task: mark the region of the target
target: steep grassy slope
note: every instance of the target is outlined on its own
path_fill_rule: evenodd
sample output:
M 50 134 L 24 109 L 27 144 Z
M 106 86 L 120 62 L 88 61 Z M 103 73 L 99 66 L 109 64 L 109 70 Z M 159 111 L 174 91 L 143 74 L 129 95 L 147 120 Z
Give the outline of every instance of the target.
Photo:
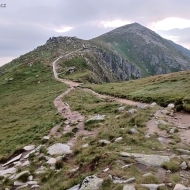
M 144 102 L 152 102 L 154 101 L 163 106 L 166 106 L 168 103 L 173 102 L 177 105 L 177 109 L 179 110 L 183 109 L 187 111 L 190 111 L 190 87 L 189 83 L 190 79 L 190 71 L 185 71 L 187 72 L 179 72 L 170 74 L 162 75 L 155 76 L 146 78 L 119 83 L 113 83 L 98 85 L 90 85 L 90 88 L 94 89 L 94 90 L 104 94 L 109 94 L 114 96 L 127 98 Z
M 0 156 L 7 156 L 14 152 L 15 150 L 31 143 L 37 143 L 41 142 L 43 135 L 46 135 L 53 126 L 57 123 L 61 121 L 61 117 L 55 114 L 57 111 L 53 104 L 53 99 L 66 89 L 66 86 L 58 82 L 53 79 L 53 75 L 51 67 L 48 67 L 40 63 L 36 63 L 31 66 L 26 64 L 22 64 L 18 62 L 14 68 L 14 71 L 8 68 L 8 66 L 3 67 L 4 75 L 0 77 L 0 145 Z
M 120 27 L 98 37 L 90 40 L 97 45 L 114 52 L 137 66 L 140 70 L 143 76 L 148 76 L 158 74 L 163 74 L 172 72 L 177 71 L 190 69 L 190 59 L 186 56 L 180 52 L 174 46 L 169 43 L 169 41 L 163 38 L 154 32 L 144 27 L 137 23 L 127 25 Z

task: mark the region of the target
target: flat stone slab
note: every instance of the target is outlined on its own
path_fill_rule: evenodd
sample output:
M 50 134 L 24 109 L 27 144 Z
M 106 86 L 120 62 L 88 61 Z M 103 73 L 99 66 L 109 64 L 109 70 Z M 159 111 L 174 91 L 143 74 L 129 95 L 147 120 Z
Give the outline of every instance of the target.
M 173 190 L 190 190 L 190 188 L 188 188 L 181 184 L 176 184 Z
M 82 185 L 79 190 L 98 190 L 101 186 L 103 182 L 103 179 L 99 178 L 94 175 L 93 176 L 89 176 L 84 179 L 82 183 Z
M 8 174 L 15 174 L 17 171 L 17 169 L 13 167 L 11 168 L 9 168 L 5 170 L 0 170 L 0 176 L 6 176 Z
M 170 161 L 170 157 L 169 156 L 153 155 L 140 154 L 134 153 L 121 152 L 120 155 L 124 157 L 135 157 L 135 160 L 140 163 L 146 165 L 146 166 L 159 167 L 165 162 L 169 162 Z
M 67 190 L 79 190 L 80 184 L 76 185 L 69 189 Z
M 23 154 L 21 154 L 17 156 L 6 163 L 2 165 L 3 167 L 10 164 L 11 163 L 15 162 L 16 161 L 20 160 L 20 159 L 22 155 Z
M 48 153 L 48 154 L 53 155 L 60 155 L 67 154 L 71 154 L 72 152 L 70 148 L 67 144 L 55 143 L 57 144 L 55 144 L 51 146 L 47 149 Z

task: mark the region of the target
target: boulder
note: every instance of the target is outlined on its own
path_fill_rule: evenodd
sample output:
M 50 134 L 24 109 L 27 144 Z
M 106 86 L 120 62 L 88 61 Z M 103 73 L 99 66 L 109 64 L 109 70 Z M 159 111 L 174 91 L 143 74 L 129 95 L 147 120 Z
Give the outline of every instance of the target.
M 136 128 L 132 128 L 129 130 L 129 134 L 133 134 L 138 133 L 137 129 Z
M 187 166 L 186 162 L 182 162 L 180 166 L 180 167 L 182 170 L 186 170 L 188 166 Z
M 71 154 L 72 152 L 70 148 L 67 144 L 55 143 L 57 144 L 55 144 L 51 146 L 47 149 L 48 153 L 48 154 L 53 155 L 60 155 L 67 154 Z
M 189 150 L 181 149 L 175 149 L 181 153 L 185 154 L 189 154 L 190 156 L 190 151 Z
M 79 190 L 99 190 L 99 189 L 101 186 L 103 182 L 103 179 L 99 178 L 94 175 L 93 176 L 89 176 L 84 179 L 81 186 Z

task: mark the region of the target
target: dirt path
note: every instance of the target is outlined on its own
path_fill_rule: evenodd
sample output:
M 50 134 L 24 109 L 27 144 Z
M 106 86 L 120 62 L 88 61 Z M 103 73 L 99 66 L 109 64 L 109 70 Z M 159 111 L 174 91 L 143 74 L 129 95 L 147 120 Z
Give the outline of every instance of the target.
M 147 123 L 148 130 L 147 133 L 149 134 L 153 134 L 157 133 L 159 136 L 158 140 L 160 140 L 163 144 L 167 144 L 173 139 L 169 138 L 173 135 L 172 134 L 168 134 L 166 130 L 163 130 L 159 129 L 157 124 L 155 123 L 159 120 L 163 120 L 167 122 L 172 128 L 175 128 L 179 131 L 175 133 L 180 137 L 182 144 L 190 144 L 190 116 L 188 113 L 184 113 L 180 112 L 175 113 L 173 117 L 162 113 L 162 110 L 157 110 L 153 117 Z
M 67 125 L 65 129 L 65 132 L 69 132 L 72 130 L 69 124 L 77 123 L 77 125 L 78 129 L 79 129 L 74 138 L 73 138 L 68 142 L 70 145 L 74 145 L 78 136 L 83 135 L 96 135 L 92 133 L 87 132 L 89 131 L 84 130 L 84 116 L 83 116 L 78 112 L 72 112 L 70 109 L 69 105 L 64 102 L 62 102 L 63 97 L 76 87 L 80 87 L 80 83 L 74 82 L 70 80 L 62 79 L 59 78 L 56 69 L 56 65 L 57 61 L 63 58 L 64 56 L 60 56 L 60 57 L 56 59 L 53 63 L 53 70 L 55 79 L 68 85 L 69 89 L 65 92 L 63 93 L 54 100 L 54 104 L 57 108 L 59 113 L 65 118 L 68 120 L 65 122 Z M 186 113 L 175 113 L 175 117 L 173 117 L 166 115 L 162 114 L 160 110 L 157 110 L 154 117 L 149 121 L 147 123 L 148 131 L 146 131 L 150 134 L 158 133 L 159 135 L 159 140 L 164 143 L 167 144 L 169 143 L 170 139 L 168 138 L 169 136 L 166 131 L 162 130 L 159 129 L 156 123 L 156 122 L 158 118 L 162 118 L 171 125 L 178 128 L 178 134 L 182 141 L 182 143 L 189 144 L 190 144 L 190 132 L 189 128 L 190 124 L 190 115 Z M 80 88 L 83 90 L 87 92 L 89 92 L 99 97 L 99 98 L 108 99 L 119 102 L 120 103 L 129 105 L 134 106 L 136 106 L 141 103 L 125 99 L 113 97 L 108 95 L 103 95 L 96 92 L 90 89 L 86 88 Z M 52 129 L 51 134 L 56 134 L 56 132 L 59 128 L 59 126 L 54 126 L 56 127 Z M 75 52 L 77 52 L 81 50 L 82 49 L 80 49 L 65 55 L 66 56 L 67 56 Z

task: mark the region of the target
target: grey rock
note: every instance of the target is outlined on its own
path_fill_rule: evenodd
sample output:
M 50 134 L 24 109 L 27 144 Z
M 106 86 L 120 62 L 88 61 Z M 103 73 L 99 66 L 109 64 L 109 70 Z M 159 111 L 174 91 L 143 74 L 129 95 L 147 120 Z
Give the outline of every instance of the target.
M 28 184 L 25 184 L 21 186 L 16 188 L 16 190 L 24 189 L 24 188 L 28 187 Z
M 148 105 L 146 104 L 141 104 L 141 103 L 137 105 L 138 108 L 143 109 L 147 109 L 148 107 Z
M 17 171 L 18 170 L 14 167 L 10 168 L 4 170 L 0 170 L 0 177 L 3 177 L 9 174 L 15 174 Z
M 160 124 L 165 125 L 169 124 L 163 120 L 159 120 L 155 122 L 156 125 Z
M 154 103 L 151 103 L 151 107 L 155 107 L 157 105 L 156 102 L 152 102 Z
M 53 155 L 60 155 L 67 154 L 71 154 L 72 152 L 70 148 L 67 144 L 55 143 L 57 144 L 55 144 L 51 146 L 47 149 L 48 153 L 48 154 Z
M 180 167 L 182 170 L 186 170 L 188 166 L 187 166 L 186 162 L 182 162 L 180 166 Z
M 22 182 L 16 181 L 14 183 L 15 186 L 20 186 L 25 185 L 27 184 Z
M 21 172 L 11 177 L 12 180 L 16 180 L 22 176 L 24 175 L 28 175 L 29 177 L 30 173 L 29 171 L 24 171 L 22 172 Z M 13 178 L 12 179 L 12 177 L 13 177 Z
M 119 142 L 123 140 L 123 138 L 121 137 L 119 137 L 115 139 L 115 142 Z
M 87 143 L 85 144 L 84 145 L 83 143 L 82 148 L 86 148 L 90 145 Z
M 153 174 L 151 173 L 147 173 L 142 176 L 144 177 L 151 176 Z
M 40 168 L 35 171 L 35 174 L 39 175 L 37 174 L 42 174 L 46 172 L 47 169 L 45 167 L 41 166 Z
M 31 165 L 30 164 L 30 162 L 31 161 L 27 160 L 20 165 L 23 167 Z
M 79 190 L 80 186 L 80 184 L 74 186 L 67 190 Z
M 129 131 L 130 134 L 134 134 L 138 133 L 137 129 L 135 128 L 131 128 Z
M 165 115 L 169 115 L 171 113 L 167 110 L 161 110 L 160 112 Z
M 103 140 L 99 140 L 99 143 L 110 144 L 111 142 L 107 140 L 101 139 Z
M 126 180 L 126 179 L 119 178 L 114 176 L 112 176 L 113 183 L 117 184 L 115 183 L 124 184 L 129 184 L 135 182 L 136 179 L 135 178 L 131 178 Z
M 31 181 L 33 180 L 33 176 L 32 175 L 28 177 L 28 180 Z
M 145 136 L 146 139 L 150 138 L 150 136 L 151 135 L 147 134 Z
M 171 134 L 175 133 L 176 128 L 171 128 L 173 129 L 170 129 L 169 133 Z
M 170 105 L 169 103 L 167 107 L 172 109 L 176 106 L 172 103 L 170 103 Z
M 35 145 L 27 145 L 29 146 L 25 146 L 23 149 L 26 151 L 31 151 L 35 149 Z
M 123 190 L 135 190 L 135 186 L 132 184 L 126 184 L 128 185 L 124 185 Z
M 79 190 L 99 190 L 99 189 L 101 186 L 103 182 L 103 179 L 99 178 L 94 175 L 93 176 L 89 176 L 84 179 L 81 186 Z
M 126 107 L 127 106 L 122 106 L 118 108 L 118 111 L 124 111 Z
M 140 184 L 144 187 L 146 187 L 150 190 L 156 190 L 159 188 L 157 187 L 165 186 L 165 184 Z
M 87 120 L 86 122 L 93 121 L 101 121 L 105 120 L 105 115 L 101 115 L 99 114 Z
M 19 155 L 9 161 L 2 165 L 3 167 L 9 165 L 9 164 L 14 162 L 18 160 L 20 160 L 20 159 L 22 155 L 23 154 L 19 154 Z
M 173 190 L 188 190 L 190 189 L 181 184 L 176 184 Z
M 140 163 L 148 166 L 156 167 L 160 167 L 164 162 L 168 162 L 170 161 L 170 157 L 169 156 L 153 155 L 142 154 L 132 153 L 121 152 L 120 155 L 124 157 L 135 157 L 135 160 Z
M 190 156 L 190 151 L 189 150 L 181 149 L 175 149 L 181 153 L 185 154 L 189 154 Z
M 128 164 L 121 167 L 123 168 L 121 169 L 128 168 L 134 164 Z
M 28 181 L 27 184 L 30 185 L 37 185 L 38 184 L 37 181 Z
M 42 140 L 45 141 L 47 141 L 51 138 L 48 136 L 44 136 Z
M 56 164 L 56 162 L 57 162 L 55 158 L 50 158 L 46 163 L 51 166 Z
M 137 110 L 132 108 L 128 110 L 128 113 L 133 114 L 137 112 Z

